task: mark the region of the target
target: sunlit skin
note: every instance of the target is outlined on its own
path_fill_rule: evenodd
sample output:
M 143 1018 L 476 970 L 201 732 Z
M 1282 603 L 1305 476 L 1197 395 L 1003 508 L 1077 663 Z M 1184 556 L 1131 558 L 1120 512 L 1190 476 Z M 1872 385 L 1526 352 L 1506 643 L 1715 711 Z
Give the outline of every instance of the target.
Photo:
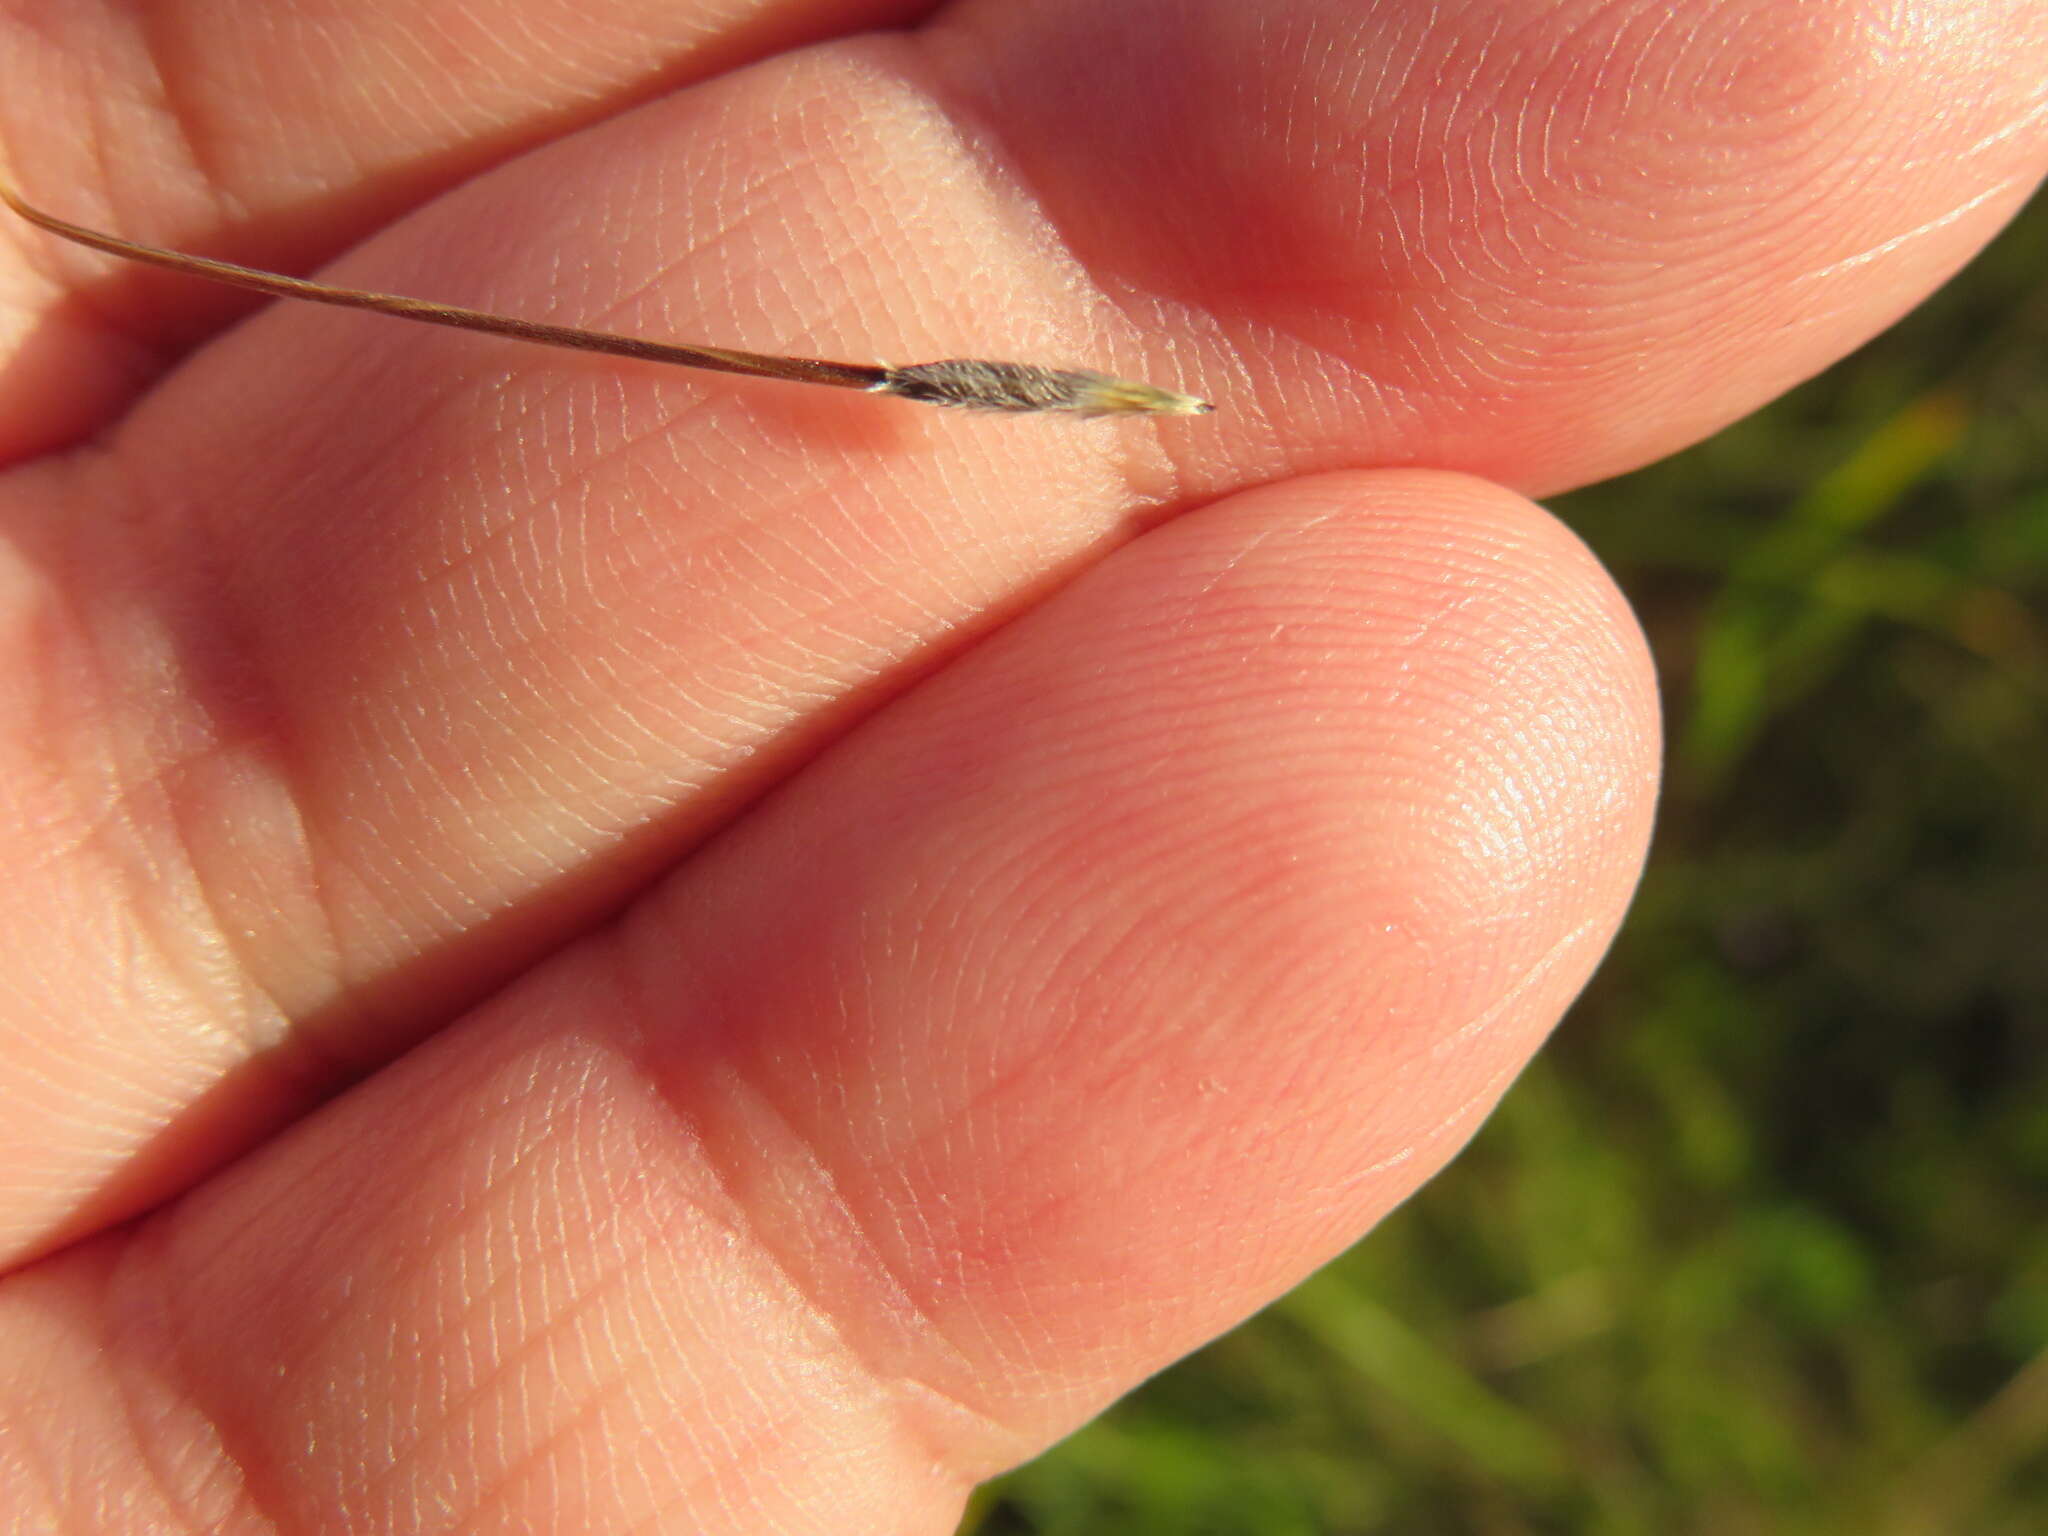
M 1653 671 L 1629 609 L 1588 552 L 1531 499 L 1673 453 L 1843 355 L 1934 289 L 1996 231 L 2048 164 L 2037 86 L 2048 21 L 2036 0 L 1776 0 L 1694 8 L 1657 0 L 1043 0 L 925 8 L 872 0 L 508 0 L 279 7 L 269 0 L 10 0 L 0 30 L 0 167 L 28 204 L 93 229 L 349 290 L 455 296 L 486 314 L 629 337 L 733 338 L 769 357 L 1073 359 L 1200 390 L 1217 412 L 1045 424 L 399 325 L 151 269 L 0 214 L 9 355 L 0 405 L 0 1513 L 34 1533 L 947 1533 L 972 1483 L 1038 1451 L 1351 1244 L 1457 1151 L 1572 1000 L 1620 923 L 1648 843 L 1659 749 Z

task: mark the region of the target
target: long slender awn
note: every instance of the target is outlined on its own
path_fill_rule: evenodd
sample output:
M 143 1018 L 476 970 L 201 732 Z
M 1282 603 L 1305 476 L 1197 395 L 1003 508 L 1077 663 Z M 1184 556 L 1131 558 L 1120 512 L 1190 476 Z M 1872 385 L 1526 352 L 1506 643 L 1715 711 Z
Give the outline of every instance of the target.
M 671 343 L 526 320 L 392 294 L 345 288 L 139 243 L 69 222 L 26 203 L 11 186 L 0 180 L 0 199 L 22 218 L 61 238 L 127 259 L 277 297 L 298 299 L 554 346 L 760 378 L 859 390 L 944 406 L 1008 412 L 1052 412 L 1084 417 L 1126 415 L 1194 415 L 1214 410 L 1209 402 L 1184 393 L 1086 370 L 1059 370 L 1031 364 L 957 358 L 899 367 L 773 355 L 694 344 Z

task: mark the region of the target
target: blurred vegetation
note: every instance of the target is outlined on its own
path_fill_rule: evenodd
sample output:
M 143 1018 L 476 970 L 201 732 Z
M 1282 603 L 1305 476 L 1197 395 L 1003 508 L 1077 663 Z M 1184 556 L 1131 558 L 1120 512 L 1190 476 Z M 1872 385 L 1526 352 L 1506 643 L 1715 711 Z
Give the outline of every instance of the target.
M 1664 672 L 1670 780 L 1644 889 L 1610 960 L 1557 1037 L 1459 1162 L 1351 1253 L 1257 1319 L 1143 1388 L 1096 1425 L 980 1495 L 964 1529 L 976 1536 L 1511 1536 L 1516 1533 L 2018 1536 L 2048 1532 L 2048 199 L 2039 199 L 1991 250 L 1925 307 L 1841 366 L 1692 452 L 1557 503 L 1637 601 Z

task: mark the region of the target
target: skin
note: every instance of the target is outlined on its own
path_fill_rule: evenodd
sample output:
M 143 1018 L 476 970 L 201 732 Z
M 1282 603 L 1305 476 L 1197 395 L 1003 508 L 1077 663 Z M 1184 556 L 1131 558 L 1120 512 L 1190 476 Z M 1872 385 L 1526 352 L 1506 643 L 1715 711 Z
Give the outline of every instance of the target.
M 1648 839 L 1657 744 L 1651 665 L 1625 605 L 1582 546 L 1527 498 L 1616 473 L 1691 442 L 1843 354 L 1923 297 L 1996 232 L 2048 164 L 2035 1 L 1665 0 L 1051 0 L 930 7 L 816 0 L 416 0 L 275 7 L 249 0 L 16 0 L 0 8 L 0 140 L 13 181 L 52 212 L 158 244 L 559 322 L 830 357 L 1011 356 L 1180 382 L 1220 403 L 1200 420 L 1079 424 L 970 419 L 879 399 L 559 354 L 240 295 L 110 261 L 9 224 L 0 399 L 0 1171 L 0 1517 L 34 1532 L 947 1532 L 971 1483 L 1028 1456 L 1343 1249 L 1457 1151 L 1584 982 L 1620 920 Z

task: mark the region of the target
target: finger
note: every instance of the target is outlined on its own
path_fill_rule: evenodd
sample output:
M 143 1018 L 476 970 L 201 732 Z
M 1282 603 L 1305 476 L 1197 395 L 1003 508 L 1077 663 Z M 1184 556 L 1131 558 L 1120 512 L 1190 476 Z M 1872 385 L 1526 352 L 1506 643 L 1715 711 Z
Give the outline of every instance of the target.
M 929 8 L 929 0 L 530 0 L 479 6 L 463 0 L 408 0 L 404 5 L 278 6 L 261 0 L 69 1 L 55 6 L 14 0 L 0 14 L 0 132 L 6 173 L 37 203 L 74 220 L 263 267 L 309 271 L 397 214 L 529 147 L 699 79 L 843 32 L 904 24 Z M 163 370 L 166 360 L 255 306 L 247 294 L 115 264 L 48 240 L 7 219 L 5 234 L 17 254 L 3 343 L 13 362 L 0 385 L 0 463 L 66 443 L 95 428 Z
M 783 350 L 898 360 L 993 348 L 1206 386 L 1222 378 L 1227 414 L 1148 433 L 920 417 L 890 403 L 572 362 L 337 314 L 265 314 L 167 383 L 111 449 L 13 486 L 41 503 L 20 538 L 61 642 L 23 646 L 27 699 L 0 719 L 42 719 L 4 783 L 65 787 L 25 809 L 22 866 L 63 871 L 10 894 L 59 959 L 32 1025 L 37 1094 L 13 1133 L 41 1203 L 13 1203 L 18 1231 L 48 1243 L 146 1206 L 364 1065 L 384 1060 L 623 899 L 863 712 L 1141 522 L 1286 471 L 1375 458 L 1471 462 L 1534 485 L 1612 469 L 1777 386 L 1815 335 L 1843 347 L 1984 229 L 2038 150 L 2039 122 L 1979 61 L 2039 23 L 2009 6 L 1974 5 L 1916 52 L 1872 50 L 1872 11 L 1831 4 L 1745 10 L 1747 52 L 1617 3 L 1526 18 L 1504 65 L 1489 8 L 1399 38 L 1418 72 L 1395 81 L 1370 46 L 1245 48 L 1232 11 L 1180 8 L 1141 32 L 1077 11 L 1070 68 L 1009 11 L 973 11 L 931 32 L 784 57 L 617 118 L 466 187 L 343 265 L 339 278 L 532 315 Z M 1041 151 L 1040 99 L 1103 119 L 1119 101 L 1095 57 L 1148 58 L 1163 85 L 1107 155 Z M 1360 145 L 1413 144 L 1443 121 L 1437 165 L 1486 163 L 1488 248 Z M 1232 80 L 1243 143 L 1194 139 L 1182 82 Z M 1197 161 L 1215 170 L 1213 258 L 1180 218 Z M 1336 267 L 1291 290 L 1255 228 Z M 108 911 L 150 937 L 146 965 L 104 964 Z M 1370 274 L 1412 247 L 1414 300 L 1389 310 Z M 1640 140 L 1674 156 L 1635 203 L 1627 149 Z M 1512 157 L 1491 136 L 1520 121 L 1514 145 L 1543 144 L 1541 124 L 1580 124 L 1545 156 Z M 1782 57 L 1791 89 L 1776 109 L 1749 65 Z M 1816 308 L 1772 299 L 1798 274 L 1819 272 Z M 1797 313 L 1805 321 L 1767 348 L 1736 343 Z M 1560 239 L 1511 241 L 1544 207 Z M 1285 87 L 1335 67 L 1344 90 Z M 1664 76 L 1736 93 L 1649 89 Z M 1720 157 L 1678 153 L 1696 127 Z M 1908 174 L 1938 144 L 1944 175 Z M 1377 228 L 1413 231 L 1374 258 Z M 77 831 L 115 826 L 114 854 Z M 1338 13 L 1305 7 L 1302 38 Z
M 18 824 L 52 878 L 0 892 L 0 905 L 52 935 L 16 1060 L 36 1063 L 0 1144 L 23 1174 L 0 1218 L 0 1251 L 64 1241 L 159 1199 L 352 1074 L 387 1058 L 619 901 L 943 649 L 957 647 L 1085 549 L 1121 534 L 1139 503 L 1173 501 L 1171 454 L 1106 427 L 1010 434 L 877 400 L 720 379 L 713 393 L 668 373 L 582 357 L 536 365 L 526 349 L 304 309 L 258 316 L 155 391 L 105 451 L 37 467 L 0 491 L 24 597 L 5 719 L 37 722 L 13 741 Z M 865 322 L 808 249 L 854 250 L 916 220 L 940 177 L 956 237 L 1043 335 L 1063 334 L 1072 275 L 1019 243 L 1008 199 L 959 173 L 965 152 L 883 42 L 860 67 L 812 54 L 775 82 L 725 81 L 627 115 L 471 186 L 337 271 L 339 280 L 404 292 L 421 263 L 459 270 L 538 319 L 567 304 L 610 329 L 712 338 L 751 305 L 767 347 L 830 356 Z M 609 255 L 564 294 L 556 245 L 505 248 L 503 231 L 581 201 L 580 238 Z M 964 285 L 915 289 L 903 336 L 969 335 L 976 299 Z M 139 958 L 114 963 L 104 936 L 109 911 L 142 936 Z M 644 288 L 642 276 L 687 259 L 689 282 Z M 932 151 L 930 166 L 899 163 L 904 141 Z M 736 170 L 752 195 L 731 207 Z
M 2048 169 L 2048 124 L 2039 69 L 2012 65 L 2048 56 L 2048 8 L 2023 0 L 1908 8 L 1859 0 L 1748 0 L 1735 4 L 1600 0 L 1532 7 L 1509 0 L 1446 7 L 1423 0 L 1315 0 L 1274 8 L 1198 0 L 1163 27 L 1156 7 L 1055 2 L 967 7 L 935 42 L 951 101 L 991 123 L 1040 212 L 1100 283 L 1202 339 L 1195 376 L 1289 447 L 1288 469 L 1391 462 L 1462 468 L 1540 495 L 1614 474 L 1689 444 L 1841 357 L 1923 298 L 1999 228 Z M 1218 457 L 1240 453 L 1240 440 L 1216 437 Z
M 142 1229 L 46 1263 L 2 1292 L 10 1390 L 39 1404 L 26 1438 L 57 1526 L 140 1467 L 178 1468 L 142 1496 L 164 1529 L 254 1511 L 274 1529 L 948 1530 L 964 1484 L 1029 1452 L 1336 1251 L 1448 1157 L 1553 1021 L 1604 947 L 1636 875 L 1649 820 L 1656 744 L 1649 665 L 1620 599 L 1569 535 L 1516 498 L 1450 476 L 1340 476 L 1238 496 L 1133 546 L 864 727 L 637 912 Z M 87 1387 L 83 1351 L 114 1366 L 107 1386 Z

